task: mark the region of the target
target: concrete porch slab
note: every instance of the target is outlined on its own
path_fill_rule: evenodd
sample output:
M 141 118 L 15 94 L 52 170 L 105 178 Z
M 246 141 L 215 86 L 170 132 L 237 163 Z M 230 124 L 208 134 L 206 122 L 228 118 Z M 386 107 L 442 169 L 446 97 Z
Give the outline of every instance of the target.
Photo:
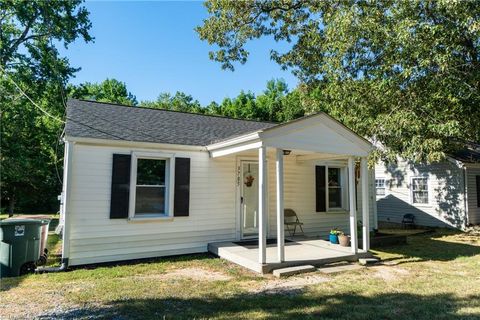
M 259 273 L 269 273 L 276 269 L 305 265 L 319 266 L 342 261 L 356 261 L 360 258 L 371 256 L 370 252 L 360 251 L 356 254 L 352 253 L 350 248 L 332 244 L 327 241 L 319 239 L 306 239 L 285 243 L 285 261 L 279 262 L 277 258 L 277 249 L 276 245 L 267 245 L 266 252 L 267 259 L 265 264 L 259 264 L 258 259 L 259 254 L 257 246 L 244 246 L 230 242 L 209 243 L 208 250 L 213 254 L 249 269 Z

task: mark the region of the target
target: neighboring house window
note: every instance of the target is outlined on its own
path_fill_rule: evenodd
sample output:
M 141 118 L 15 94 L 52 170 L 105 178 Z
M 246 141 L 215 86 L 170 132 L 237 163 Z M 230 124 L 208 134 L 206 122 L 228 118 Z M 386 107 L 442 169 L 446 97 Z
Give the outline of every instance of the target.
M 168 216 L 170 212 L 169 208 L 171 203 L 170 198 L 172 183 L 170 177 L 172 161 L 170 157 L 162 157 L 153 155 L 137 154 L 134 153 L 132 159 L 132 168 L 131 191 L 132 189 L 130 208 L 130 216 L 136 216 L 140 217 L 147 216 Z
M 385 196 L 386 192 L 386 180 L 383 178 L 377 178 L 376 180 L 375 178 L 376 196 Z
M 335 209 L 342 208 L 342 195 L 341 172 L 341 168 L 328 168 L 328 202 L 329 208 L 333 208 Z
M 424 177 L 414 177 L 416 178 L 412 178 L 412 182 L 411 186 L 412 190 L 412 202 L 415 204 L 428 204 L 428 178 Z
M 316 212 L 326 212 L 331 210 L 346 209 L 346 203 L 345 199 L 347 198 L 344 186 L 345 184 L 346 168 L 334 167 L 320 165 L 315 167 L 315 177 L 316 199 Z

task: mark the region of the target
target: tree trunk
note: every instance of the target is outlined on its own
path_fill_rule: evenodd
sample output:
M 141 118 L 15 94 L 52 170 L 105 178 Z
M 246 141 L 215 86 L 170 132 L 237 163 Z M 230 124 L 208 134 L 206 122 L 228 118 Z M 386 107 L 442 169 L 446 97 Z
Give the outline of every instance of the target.
M 12 195 L 9 200 L 8 213 L 9 217 L 12 217 L 14 213 L 15 201 L 15 197 L 16 196 Z

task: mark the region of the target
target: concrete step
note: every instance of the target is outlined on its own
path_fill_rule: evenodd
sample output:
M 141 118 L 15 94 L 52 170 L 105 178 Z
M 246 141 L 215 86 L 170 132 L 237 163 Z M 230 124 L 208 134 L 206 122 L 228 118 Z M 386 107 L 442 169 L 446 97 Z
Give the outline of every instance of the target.
M 375 264 L 379 262 L 380 260 L 379 258 L 375 258 L 371 257 L 373 258 L 361 258 L 358 260 L 360 264 L 365 266 Z
M 298 266 L 285 268 L 277 269 L 273 271 L 273 275 L 279 278 L 303 273 L 312 272 L 316 270 L 315 266 L 309 265 L 301 265 L 303 266 Z

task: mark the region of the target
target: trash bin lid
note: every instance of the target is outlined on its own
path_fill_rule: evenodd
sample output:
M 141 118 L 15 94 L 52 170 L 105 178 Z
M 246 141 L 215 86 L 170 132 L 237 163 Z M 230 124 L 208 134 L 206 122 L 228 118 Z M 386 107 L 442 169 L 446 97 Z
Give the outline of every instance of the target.
M 49 220 L 26 219 L 21 219 L 10 218 L 0 221 L 0 226 L 5 225 L 16 225 L 20 224 L 29 225 L 44 225 L 49 223 Z

